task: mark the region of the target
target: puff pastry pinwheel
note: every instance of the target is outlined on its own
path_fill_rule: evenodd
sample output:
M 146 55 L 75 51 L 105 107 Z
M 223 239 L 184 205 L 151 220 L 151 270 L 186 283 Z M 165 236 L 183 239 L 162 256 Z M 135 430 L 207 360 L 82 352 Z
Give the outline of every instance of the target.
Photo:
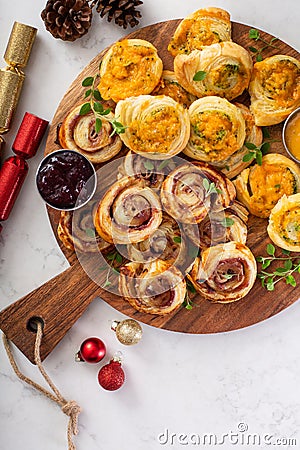
M 261 166 L 257 164 L 248 168 L 243 170 L 239 176 L 234 181 L 236 188 L 238 200 L 243 203 L 252 214 L 259 217 L 265 218 L 269 217 L 271 211 L 277 202 L 284 194 L 289 195 L 294 194 L 300 191 L 300 169 L 297 164 L 288 158 L 282 155 L 274 153 L 263 156 Z
M 188 163 L 178 167 L 167 176 L 162 185 L 161 192 L 161 202 L 166 212 L 180 222 L 192 224 L 201 222 L 206 216 L 209 210 L 217 211 L 227 207 L 232 203 L 235 198 L 236 193 L 233 183 L 225 176 L 206 163 L 193 162 L 193 164 Z
M 162 315 L 167 314 L 176 310 L 181 306 L 185 298 L 186 290 L 186 283 L 181 273 L 178 269 L 164 261 L 158 260 L 146 264 L 134 262 L 125 264 L 120 270 L 119 287 L 119 292 L 136 310 L 147 313 Z
M 251 99 L 250 109 L 254 115 L 256 125 L 265 126 L 277 124 L 285 120 L 291 112 L 300 106 L 300 62 L 296 59 L 287 55 L 274 55 L 263 60 L 263 61 L 255 63 L 249 88 Z
M 191 128 L 190 138 L 183 152 L 187 155 L 194 159 L 213 163 L 223 161 L 232 155 L 243 146 L 245 138 L 245 121 L 242 113 L 240 109 L 225 99 L 214 96 L 210 96 L 199 99 L 192 103 L 189 109 Z
M 152 160 L 147 159 L 140 155 L 129 151 L 126 155 L 122 163 L 119 168 L 118 175 L 118 179 L 119 179 L 125 176 L 133 176 L 139 178 L 144 179 L 147 185 L 152 188 L 157 189 L 161 187 L 162 183 L 165 178 L 166 174 L 175 168 L 175 165 L 172 159 L 168 160 L 168 165 L 164 162 Z
M 148 158 L 161 160 L 169 158 L 177 154 L 184 149 L 188 141 L 190 133 L 190 124 L 188 111 L 181 105 L 170 97 L 164 95 L 160 96 L 140 95 L 141 96 L 128 98 L 119 102 L 116 107 L 115 113 L 121 123 L 126 127 L 125 132 L 121 134 L 121 138 L 126 146 L 131 150 Z
M 224 210 L 217 212 L 208 213 L 208 215 L 196 226 L 199 228 L 183 225 L 183 229 L 186 235 L 194 244 L 199 246 L 202 251 L 212 246 L 231 241 L 235 241 L 245 244 L 247 239 L 247 231 L 248 211 L 240 202 L 234 201 L 232 205 Z
M 253 66 L 250 54 L 241 46 L 233 42 L 222 42 L 205 47 L 201 50 L 195 50 L 188 55 L 176 55 L 174 62 L 174 71 L 179 83 L 189 92 L 197 97 L 201 97 L 215 95 L 231 100 L 242 94 L 249 85 Z M 199 81 L 197 78 L 197 73 L 201 74 Z
M 249 149 L 244 144 L 241 148 L 224 160 L 219 162 L 211 162 L 212 165 L 223 172 L 228 178 L 232 179 L 253 162 L 251 161 L 243 161 L 244 156 L 249 153 Z M 245 142 L 254 144 L 255 146 L 259 146 L 263 140 L 263 136 L 262 129 L 255 125 L 254 116 L 246 106 L 240 103 L 234 103 L 241 111 L 245 121 Z
M 168 46 L 169 51 L 174 57 L 178 54 L 186 54 L 195 49 L 200 49 L 205 46 L 224 41 L 231 41 L 231 30 L 230 13 L 220 8 L 210 7 L 208 8 L 200 9 L 196 11 L 182 20 L 176 29 L 174 34 Z
M 96 232 L 93 223 L 93 206 L 88 205 L 73 212 L 67 211 L 61 211 L 60 218 L 57 230 L 58 237 L 66 248 L 86 253 L 95 253 L 99 251 L 105 253 L 111 249 L 112 245 L 101 238 Z
M 85 156 L 93 163 L 100 163 L 109 160 L 121 151 L 122 142 L 118 134 L 112 135 L 112 126 L 104 117 L 102 120 L 102 126 L 98 134 L 95 130 L 95 118 L 93 112 L 83 115 L 79 113 L 82 105 L 78 105 L 65 117 L 59 130 L 59 141 L 62 148 L 76 150 Z M 110 117 L 113 117 L 112 113 L 110 113 Z
M 103 58 L 100 67 L 100 80 L 98 88 L 103 99 L 107 100 L 111 99 L 116 102 L 128 97 L 151 93 L 158 83 L 162 75 L 163 65 L 162 61 L 159 57 L 156 49 L 150 42 L 140 39 L 125 39 L 112 45 Z
M 179 83 L 176 77 L 174 72 L 166 70 L 164 70 L 160 81 L 152 93 L 152 95 L 165 95 L 170 97 L 187 108 L 191 105 L 191 103 L 197 99 L 196 97 L 185 90 Z
M 127 250 L 130 260 L 134 262 L 141 262 L 145 263 L 157 260 L 158 259 L 169 262 L 169 264 L 178 268 L 184 273 L 191 265 L 194 261 L 195 258 L 189 256 L 189 245 L 187 240 L 181 231 L 179 224 L 170 216 L 165 212 L 163 212 L 163 218 L 159 227 L 147 240 L 134 244 L 128 245 Z
M 118 244 L 127 244 L 140 242 L 148 238 L 159 226 L 162 220 L 162 214 L 160 201 L 158 196 L 151 188 L 147 187 L 144 180 L 131 177 L 124 177 L 112 185 L 104 194 L 98 206 L 94 216 L 94 224 L 97 232 L 107 242 Z
M 284 195 L 279 200 L 272 210 L 269 219 L 269 223 L 267 229 L 268 234 L 271 240 L 278 246 L 286 250 L 300 252 L 300 193 L 288 196 Z
M 247 246 L 241 243 L 232 241 L 227 243 L 217 245 L 207 249 L 201 254 L 201 259 L 197 258 L 191 272 L 187 276 L 194 286 L 197 291 L 207 299 L 213 302 L 222 303 L 227 303 L 234 302 L 243 298 L 251 289 L 255 281 L 257 273 L 257 269 L 255 257 Z

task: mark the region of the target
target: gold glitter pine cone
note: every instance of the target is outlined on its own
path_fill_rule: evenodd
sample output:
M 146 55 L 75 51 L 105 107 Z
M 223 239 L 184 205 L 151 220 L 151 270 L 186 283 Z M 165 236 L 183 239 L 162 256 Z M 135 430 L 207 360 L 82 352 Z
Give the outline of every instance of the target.
M 91 25 L 92 15 L 92 9 L 89 5 L 87 0 L 48 0 L 44 10 L 41 13 L 41 17 L 45 24 L 46 28 L 55 38 L 59 38 L 65 41 L 74 41 L 87 33 Z
M 131 27 L 135 27 L 139 22 L 138 18 L 142 17 L 140 11 L 136 10 L 136 7 L 144 3 L 140 0 L 95 0 L 91 2 L 91 7 L 96 6 L 96 10 L 100 15 L 102 17 L 107 16 L 108 23 L 114 20 L 114 22 L 125 29 L 130 25 Z

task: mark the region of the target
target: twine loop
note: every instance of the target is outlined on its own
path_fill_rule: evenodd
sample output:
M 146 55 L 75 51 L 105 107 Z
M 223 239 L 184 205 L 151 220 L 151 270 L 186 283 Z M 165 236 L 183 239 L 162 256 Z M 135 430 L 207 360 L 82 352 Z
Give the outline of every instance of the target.
M 42 364 L 40 354 L 40 349 L 43 332 L 42 322 L 37 321 L 37 328 L 34 352 L 34 356 L 35 362 L 41 374 L 53 392 L 53 393 L 49 391 L 22 373 L 18 367 L 13 354 L 11 344 L 6 335 L 3 334 L 3 341 L 5 349 L 12 367 L 18 378 L 25 382 L 36 389 L 51 400 L 58 404 L 61 408 L 64 414 L 66 414 L 69 418 L 67 433 L 68 445 L 68 450 L 77 450 L 73 442 L 73 436 L 78 434 L 78 417 L 81 411 L 81 409 L 77 402 L 73 400 L 68 401 L 64 399 L 57 387 L 54 384 L 45 370 Z
M 69 416 L 70 420 L 69 424 L 73 435 L 77 435 L 78 433 L 78 417 L 81 411 L 81 409 L 77 402 L 73 400 L 67 402 L 63 405 L 61 409 L 62 409 L 63 413 Z

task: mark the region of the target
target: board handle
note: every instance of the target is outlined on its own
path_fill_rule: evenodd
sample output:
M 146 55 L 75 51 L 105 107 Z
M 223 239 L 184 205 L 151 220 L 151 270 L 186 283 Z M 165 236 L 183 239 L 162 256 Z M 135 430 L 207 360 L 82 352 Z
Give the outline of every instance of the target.
M 83 313 L 87 307 L 95 297 L 101 293 L 101 289 L 99 285 L 92 281 L 81 266 L 77 259 L 71 267 L 20 299 L 0 312 L 0 329 L 4 332 L 8 339 L 12 341 L 31 362 L 34 363 L 34 348 L 36 335 L 35 330 L 37 320 L 41 321 L 43 325 L 43 337 L 40 352 L 42 361 L 44 360 L 65 335 L 75 322 Z

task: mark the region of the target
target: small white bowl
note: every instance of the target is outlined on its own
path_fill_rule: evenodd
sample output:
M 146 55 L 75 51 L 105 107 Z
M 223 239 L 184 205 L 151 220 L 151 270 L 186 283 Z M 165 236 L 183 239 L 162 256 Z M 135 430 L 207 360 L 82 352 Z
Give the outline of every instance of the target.
M 36 183 L 37 189 L 44 202 L 52 208 L 57 210 L 64 211 L 73 211 L 78 209 L 82 207 L 88 203 L 93 196 L 96 190 L 97 184 L 97 178 L 95 169 L 92 163 L 85 156 L 78 152 L 74 150 L 64 149 L 59 149 L 45 156 L 40 163 L 37 169 L 36 176 Z M 76 200 L 75 205 L 68 207 L 60 206 L 51 203 L 51 201 L 44 196 L 40 189 L 38 181 L 40 175 L 41 169 L 43 169 L 47 163 L 54 156 L 58 156 L 66 153 L 71 154 L 75 154 L 79 157 L 84 161 L 85 161 L 91 170 L 92 175 L 86 182 L 84 186 L 87 188 L 88 193 L 86 199 L 80 203 L 81 190 Z M 67 185 L 67 177 L 66 179 L 66 187 Z

